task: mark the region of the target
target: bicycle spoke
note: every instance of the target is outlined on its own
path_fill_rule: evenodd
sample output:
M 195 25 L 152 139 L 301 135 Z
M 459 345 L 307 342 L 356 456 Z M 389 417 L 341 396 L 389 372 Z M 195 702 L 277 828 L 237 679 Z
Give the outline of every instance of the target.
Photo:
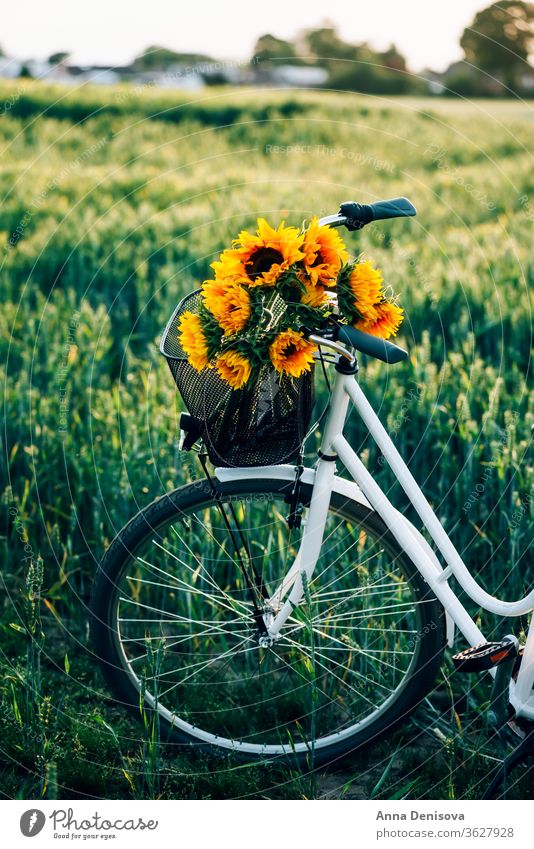
M 196 573 L 189 565 L 185 563 L 172 552 L 165 548 L 160 544 L 156 542 L 155 544 L 172 558 L 174 559 L 194 574 Z M 227 596 L 219 585 L 213 582 L 209 582 L 213 587 L 215 589 L 220 592 L 223 596 Z M 168 573 L 165 573 L 170 577 L 171 577 L 178 582 L 182 580 L 173 576 Z M 151 564 L 147 563 L 139 558 L 146 565 L 150 566 Z M 235 599 L 229 597 L 227 598 L 231 598 L 232 602 L 235 602 Z M 207 578 L 202 578 L 205 580 Z
M 363 697 L 363 699 L 375 709 L 378 706 L 365 696 L 361 690 L 359 691 L 350 685 L 349 685 L 340 677 L 336 673 L 332 672 L 331 668 L 317 660 L 318 655 L 319 657 L 323 656 L 315 649 L 312 654 L 311 649 L 308 653 L 300 644 L 294 644 L 302 651 L 307 654 L 310 660 L 314 660 L 316 664 L 327 671 L 331 675 L 335 677 L 351 690 L 356 693 L 359 697 Z M 332 664 L 345 671 L 351 671 L 347 669 L 340 664 Z M 325 659 L 330 662 L 330 658 L 323 658 Z M 359 673 L 354 672 L 355 676 Z M 359 677 L 363 677 L 360 674 Z
M 274 499 L 251 503 L 240 498 L 227 501 L 233 536 L 223 521 L 215 501 L 184 514 L 185 526 L 174 517 L 138 547 L 118 582 L 116 616 L 117 636 L 130 677 L 148 692 L 155 691 L 168 723 L 170 717 L 196 737 L 195 723 L 200 723 L 203 733 L 250 748 L 269 746 L 288 751 L 295 745 L 305 752 L 311 741 L 357 729 L 363 720 L 385 712 L 412 667 L 427 598 L 417 597 L 397 555 L 390 555 L 384 536 L 334 515 L 328 521 L 318 565 L 309 585 L 309 594 L 296 605 L 273 645 L 262 645 L 249 588 L 233 548 L 237 543 L 245 563 L 253 566 L 255 580 L 266 587 L 281 586 L 298 551 L 303 530 L 287 528 L 283 492 Z M 161 645 L 161 667 L 157 672 L 150 663 Z M 265 609 L 264 616 L 277 614 Z
M 185 585 L 183 587 L 161 583 L 128 575 L 127 579 L 135 582 L 153 585 L 165 589 L 170 589 L 174 591 L 187 592 L 197 595 L 201 595 L 211 600 L 220 601 L 222 604 L 228 596 L 217 596 L 192 587 L 180 579 L 174 579 Z
M 359 615 L 355 617 L 353 612 L 340 613 L 333 617 L 328 614 L 324 619 L 317 618 L 313 621 L 319 622 L 326 621 L 338 621 L 342 619 L 353 617 L 357 619 L 365 618 L 370 613 L 380 613 L 381 615 L 394 615 L 399 611 L 405 614 L 414 612 L 416 606 L 430 603 L 430 600 L 420 600 L 422 601 L 399 602 L 392 605 L 382 605 L 377 607 L 367 608 L 362 611 L 358 611 Z M 404 605 L 410 605 L 410 610 L 404 610 Z M 331 609 L 339 607 L 341 603 L 336 603 Z M 386 610 L 391 612 L 388 614 L 382 612 Z
M 334 577 L 330 582 L 323 586 L 323 590 L 327 588 L 356 570 L 361 569 L 365 566 L 375 557 L 380 556 L 381 550 L 360 563 L 353 564 L 345 571 Z M 344 556 L 346 555 L 346 551 L 344 551 L 333 561 L 328 563 L 328 564 L 318 575 L 314 575 L 310 583 L 310 587 L 317 583 L 326 572 L 331 571 L 332 567 Z M 351 547 L 358 544 L 356 540 Z
M 213 626 L 200 632 L 196 632 L 176 639 L 172 642 L 168 642 L 172 638 L 167 635 L 153 639 L 165 640 L 165 649 L 169 650 L 186 642 L 204 637 L 225 634 L 229 636 L 240 636 L 250 632 L 246 630 L 230 631 L 220 626 L 211 625 Z M 129 659 L 133 663 L 149 655 L 149 652 L 145 652 L 144 654 Z M 142 638 L 136 638 L 135 642 L 142 643 Z M 128 642 L 128 640 L 123 640 L 123 642 Z
M 230 650 L 222 655 L 211 659 L 210 661 L 202 662 L 198 664 L 194 664 L 189 667 L 185 667 L 185 669 L 197 666 L 199 667 L 192 673 L 180 681 L 175 683 L 169 688 L 160 693 L 161 698 L 179 686 L 181 686 L 200 672 L 207 668 L 217 661 L 222 659 L 231 652 L 235 655 L 257 650 L 257 645 L 243 649 L 239 649 L 240 644 L 241 645 L 248 640 L 246 639 L 241 641 L 235 649 Z

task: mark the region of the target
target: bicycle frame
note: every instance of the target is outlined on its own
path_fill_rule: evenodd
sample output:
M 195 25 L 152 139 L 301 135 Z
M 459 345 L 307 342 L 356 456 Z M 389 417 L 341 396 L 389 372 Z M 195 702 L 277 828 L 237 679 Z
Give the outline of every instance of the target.
M 475 581 L 371 406 L 355 377 L 337 371 L 320 449 L 321 455 L 335 459 L 318 459 L 315 471 L 307 469 L 307 478 L 314 482 L 307 521 L 298 553 L 283 582 L 270 599 L 274 615 L 268 625 L 269 636 L 274 641 L 294 608 L 304 596 L 304 575 L 310 581 L 320 552 L 328 511 L 333 490 L 345 492 L 349 498 L 356 498 L 374 508 L 418 570 L 448 614 L 471 646 L 485 641 L 483 634 L 449 585 L 449 580 L 453 575 L 473 601 L 487 611 L 506 617 L 523 615 L 534 610 L 534 589 L 523 599 L 513 602 L 502 601 L 488 593 Z M 391 503 L 343 435 L 350 402 L 354 406 L 419 516 L 445 563 L 445 568 L 423 536 Z M 534 629 L 530 627 L 517 680 L 512 680 L 510 686 L 510 702 L 519 716 L 534 720 Z M 294 478 L 294 466 L 255 469 L 216 469 L 216 475 L 222 481 L 239 478 L 256 477 Z M 336 477 L 336 461 L 338 457 L 357 486 Z

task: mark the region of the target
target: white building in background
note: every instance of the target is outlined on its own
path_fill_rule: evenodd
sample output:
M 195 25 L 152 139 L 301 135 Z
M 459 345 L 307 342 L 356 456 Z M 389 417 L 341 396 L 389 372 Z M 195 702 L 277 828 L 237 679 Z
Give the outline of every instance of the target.
M 328 80 L 328 71 L 322 67 L 293 65 L 286 65 L 274 66 L 270 71 L 271 82 L 276 86 L 285 87 L 309 87 L 311 88 L 322 85 Z
M 39 79 L 43 79 L 52 75 L 51 78 L 54 78 L 52 73 L 56 66 L 52 66 L 47 60 L 40 60 L 30 59 L 24 63 L 24 65 L 30 73 L 32 77 Z
M 145 72 L 136 75 L 139 81 L 162 88 L 178 90 L 195 91 L 202 89 L 205 85 L 204 80 L 200 73 L 193 67 L 189 67 L 178 65 L 173 65 L 164 71 Z
M 520 74 L 519 79 L 519 84 L 523 90 L 529 93 L 534 92 L 534 69 L 532 67 Z
M 98 85 L 112 85 L 120 82 L 121 78 L 120 74 L 112 68 L 93 66 L 95 67 L 82 68 L 75 78 L 71 77 L 71 80 L 77 83 L 81 82 L 85 82 Z
M 135 64 L 119 67 L 99 65 L 78 65 L 70 62 L 67 54 L 64 60 L 54 64 L 44 59 L 30 59 L 22 61 L 7 57 L 0 57 L 0 77 L 16 79 L 24 70 L 33 78 L 48 82 L 74 86 L 86 83 L 104 86 L 117 84 L 121 82 L 171 90 L 197 92 L 209 85 L 226 84 L 237 86 L 256 85 L 280 88 L 311 88 L 323 85 L 329 79 L 327 70 L 318 66 L 285 64 L 279 65 L 273 64 L 268 67 L 257 63 L 255 59 L 250 62 L 208 59 L 191 63 L 179 62 L 157 70 L 140 70 Z
M 0 77 L 11 79 L 16 78 L 19 76 L 23 66 L 23 63 L 18 60 L 12 58 L 0 56 Z
M 419 75 L 427 84 L 429 93 L 435 95 L 440 95 L 444 93 L 446 89 L 446 87 L 443 81 L 443 75 L 430 69 L 426 68 L 421 71 Z

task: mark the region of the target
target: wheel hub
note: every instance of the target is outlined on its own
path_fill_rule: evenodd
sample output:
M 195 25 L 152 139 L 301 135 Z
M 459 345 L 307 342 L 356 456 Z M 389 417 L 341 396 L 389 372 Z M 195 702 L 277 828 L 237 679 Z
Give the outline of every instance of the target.
M 272 647 L 278 637 L 276 636 L 271 636 L 269 633 L 266 634 L 259 631 L 257 633 L 258 645 L 262 648 L 268 648 Z M 270 606 L 265 606 L 262 612 L 263 619 L 268 633 L 275 618 L 275 612 Z

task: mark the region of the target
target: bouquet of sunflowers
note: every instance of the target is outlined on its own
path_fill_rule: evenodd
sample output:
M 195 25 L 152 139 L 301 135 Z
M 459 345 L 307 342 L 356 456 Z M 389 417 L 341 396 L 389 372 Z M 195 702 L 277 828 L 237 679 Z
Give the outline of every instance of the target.
M 395 335 L 403 319 L 403 311 L 384 290 L 381 272 L 363 257 L 351 262 L 345 246 L 337 231 L 314 218 L 307 229 L 298 229 L 281 223 L 276 230 L 263 219 L 259 219 L 256 233 L 243 231 L 212 265 L 214 279 L 203 282 L 201 289 L 201 307 L 197 314 L 189 311 L 183 313 L 179 322 L 179 342 L 191 366 L 197 371 L 214 367 L 221 378 L 235 390 L 243 388 L 265 365 L 270 365 L 280 374 L 298 378 L 312 369 L 316 346 L 306 338 L 302 328 L 319 329 L 329 316 L 375 336 L 386 338 Z

